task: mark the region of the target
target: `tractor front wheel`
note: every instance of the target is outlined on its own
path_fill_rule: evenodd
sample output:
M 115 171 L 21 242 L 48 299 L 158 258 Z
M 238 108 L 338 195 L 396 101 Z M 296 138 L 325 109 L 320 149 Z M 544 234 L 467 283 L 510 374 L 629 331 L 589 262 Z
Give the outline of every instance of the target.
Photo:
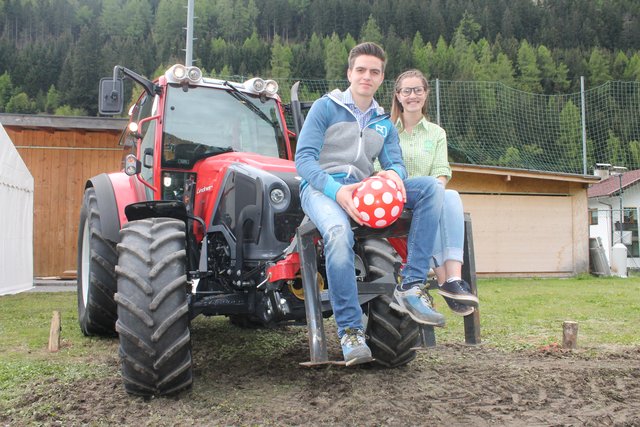
M 122 375 L 126 391 L 132 394 L 146 396 L 157 396 L 173 394 L 192 385 L 192 360 L 189 324 L 189 308 L 187 296 L 185 223 L 181 221 L 168 218 L 151 218 L 127 223 L 121 230 L 121 242 L 118 246 L 118 265 L 116 269 L 118 280 L 118 291 L 115 297 L 118 307 L 118 318 L 116 327 L 120 340 L 119 352 L 122 364 Z

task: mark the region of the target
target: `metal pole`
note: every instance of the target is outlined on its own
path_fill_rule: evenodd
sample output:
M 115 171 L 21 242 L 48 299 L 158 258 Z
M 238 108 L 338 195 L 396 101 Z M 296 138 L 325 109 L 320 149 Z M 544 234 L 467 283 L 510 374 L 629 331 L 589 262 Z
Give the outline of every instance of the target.
M 622 181 L 623 175 L 627 168 L 622 166 L 612 166 L 611 169 L 613 176 L 617 175 L 619 180 L 619 220 L 620 228 L 619 226 L 620 243 L 623 243 L 624 220 L 623 203 L 623 185 Z
M 586 110 L 585 103 L 586 105 L 585 96 L 585 81 L 584 76 L 580 76 L 581 92 L 581 100 L 582 132 L 582 137 L 583 159 L 583 174 L 586 175 L 587 173 L 587 153 L 586 130 Z
M 618 175 L 619 179 L 619 194 L 620 216 L 620 223 L 621 239 L 621 243 L 622 241 L 622 232 L 624 229 L 624 224 L 623 203 L 623 199 L 622 180 L 622 173 Z
M 185 66 L 190 67 L 192 64 L 193 40 L 193 32 L 194 10 L 194 0 L 188 0 L 187 11 L 187 16 L 186 39 L 186 47 Z
M 440 110 L 440 90 L 439 79 L 436 79 L 436 122 L 440 127 L 441 125 Z

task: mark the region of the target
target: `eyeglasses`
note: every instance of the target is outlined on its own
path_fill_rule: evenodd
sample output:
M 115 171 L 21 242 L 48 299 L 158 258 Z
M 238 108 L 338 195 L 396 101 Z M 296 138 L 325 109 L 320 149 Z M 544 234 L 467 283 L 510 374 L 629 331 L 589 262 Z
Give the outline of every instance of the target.
M 406 97 L 411 95 L 412 92 L 419 96 L 423 95 L 425 93 L 425 89 L 422 85 L 417 87 L 412 87 L 414 88 L 407 87 L 399 89 L 398 91 L 401 95 Z

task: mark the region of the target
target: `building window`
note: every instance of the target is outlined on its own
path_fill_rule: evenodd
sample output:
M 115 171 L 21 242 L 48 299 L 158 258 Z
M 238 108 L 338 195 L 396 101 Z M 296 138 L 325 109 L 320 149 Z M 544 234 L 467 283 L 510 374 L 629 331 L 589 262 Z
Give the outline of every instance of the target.
M 633 257 L 635 258 L 640 257 L 639 236 L 638 231 L 638 225 L 637 208 L 624 208 L 623 243 L 627 246 L 628 252 L 628 257 Z
M 597 225 L 598 223 L 598 210 L 596 209 L 589 209 L 589 224 L 592 225 Z

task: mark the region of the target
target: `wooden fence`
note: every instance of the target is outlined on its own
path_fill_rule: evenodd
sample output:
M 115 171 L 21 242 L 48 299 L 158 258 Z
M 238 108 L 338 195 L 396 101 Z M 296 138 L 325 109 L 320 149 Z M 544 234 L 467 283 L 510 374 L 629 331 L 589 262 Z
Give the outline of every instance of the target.
M 110 172 L 120 169 L 122 158 L 122 148 L 118 146 L 119 134 L 118 128 L 124 122 L 112 123 L 113 129 L 104 129 L 100 130 L 71 128 L 16 126 L 3 120 L 4 127 L 34 179 L 34 273 L 35 277 L 60 276 L 65 272 L 76 270 L 77 244 L 79 217 L 85 183 L 88 178 L 103 172 Z

